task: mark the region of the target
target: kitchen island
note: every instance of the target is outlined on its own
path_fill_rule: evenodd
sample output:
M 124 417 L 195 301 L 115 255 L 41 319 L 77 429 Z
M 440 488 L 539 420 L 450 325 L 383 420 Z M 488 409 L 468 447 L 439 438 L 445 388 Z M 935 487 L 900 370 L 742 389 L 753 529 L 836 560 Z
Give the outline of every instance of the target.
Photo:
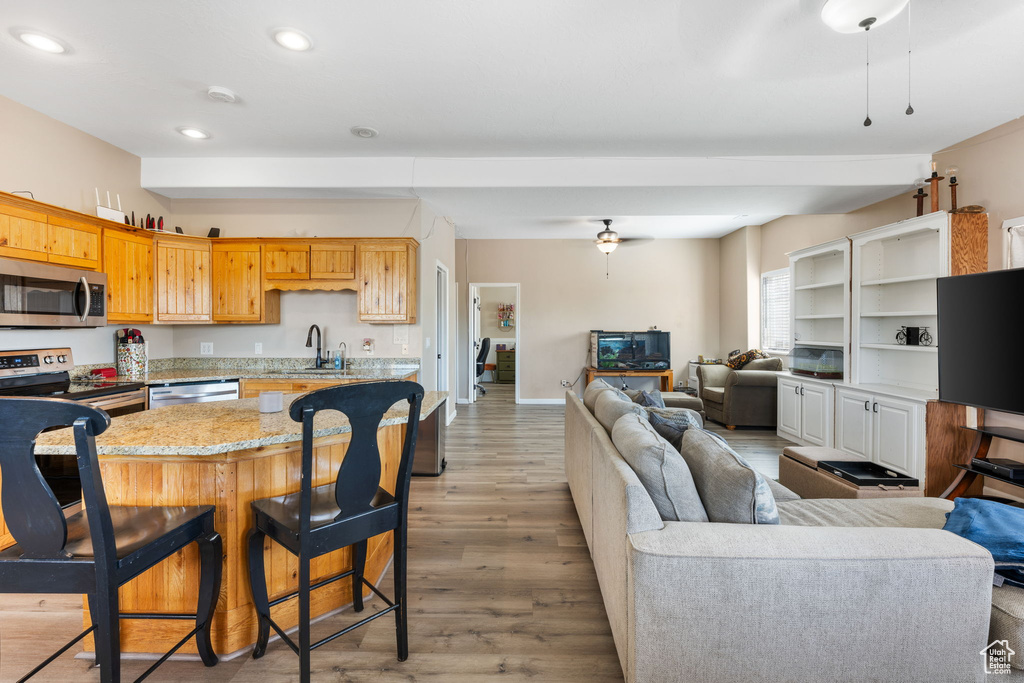
M 284 412 L 260 414 L 257 398 L 172 406 L 116 418 L 109 429 L 95 440 L 108 501 L 112 505 L 216 505 L 216 527 L 224 542 L 223 581 L 214 619 L 213 640 L 215 650 L 223 656 L 245 650 L 255 644 L 257 621 L 251 599 L 246 558 L 246 542 L 252 519 L 250 504 L 252 500 L 298 492 L 301 461 L 301 424 L 291 420 L 286 409 L 293 396 L 286 396 Z M 194 545 L 175 554 L 120 589 L 121 612 L 185 613 L 194 610 L 198 583 L 198 553 Z M 336 476 L 350 440 L 351 428 L 343 414 L 327 411 L 316 417 L 314 486 L 332 482 Z M 189 631 L 189 621 L 130 619 L 121 622 L 122 652 L 163 653 Z M 382 464 L 380 486 L 394 492 L 408 410 L 403 401 L 386 413 L 377 432 Z M 297 589 L 297 559 L 278 545 L 266 543 L 267 588 L 272 599 Z M 351 582 L 339 581 L 313 592 L 311 612 L 315 618 L 351 603 Z M 369 540 L 366 567 L 367 580 L 377 582 L 388 566 L 393 552 L 390 532 Z M 314 582 L 351 569 L 350 550 L 346 548 L 313 560 L 311 574 Z M 70 429 L 40 435 L 35 452 L 42 454 L 74 453 Z M 286 629 L 297 624 L 297 602 L 293 600 L 274 608 L 274 619 Z M 448 392 L 426 392 L 420 416 L 423 420 L 445 402 Z M 195 649 L 191 640 L 183 649 Z

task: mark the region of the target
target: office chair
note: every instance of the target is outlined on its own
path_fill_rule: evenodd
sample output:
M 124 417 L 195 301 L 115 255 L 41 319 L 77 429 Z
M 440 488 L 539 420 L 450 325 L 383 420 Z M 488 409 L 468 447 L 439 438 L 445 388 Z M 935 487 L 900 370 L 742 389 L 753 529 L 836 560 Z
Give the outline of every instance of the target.
M 490 338 L 483 338 L 481 341 L 481 345 L 480 350 L 476 359 L 476 378 L 479 379 L 485 371 L 485 362 L 490 349 Z M 485 395 L 487 393 L 484 387 L 480 383 L 475 383 L 473 386 Z

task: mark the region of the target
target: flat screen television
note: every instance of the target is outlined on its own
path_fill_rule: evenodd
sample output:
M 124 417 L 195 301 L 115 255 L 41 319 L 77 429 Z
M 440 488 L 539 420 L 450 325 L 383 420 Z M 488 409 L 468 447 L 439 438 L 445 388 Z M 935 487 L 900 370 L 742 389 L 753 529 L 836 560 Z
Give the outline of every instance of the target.
M 1010 269 L 977 274 L 940 278 L 937 282 L 938 307 L 937 336 L 939 371 L 939 398 L 943 401 L 1024 415 L 1024 358 L 1018 354 L 1020 345 L 1024 342 L 1024 308 L 1020 299 L 1024 291 L 1024 269 Z

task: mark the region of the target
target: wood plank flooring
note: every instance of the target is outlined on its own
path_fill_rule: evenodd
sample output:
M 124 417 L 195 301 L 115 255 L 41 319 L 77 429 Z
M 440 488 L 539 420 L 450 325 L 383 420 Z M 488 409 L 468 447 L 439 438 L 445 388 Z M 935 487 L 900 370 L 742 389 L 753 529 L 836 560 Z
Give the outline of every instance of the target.
M 488 392 L 474 406 L 458 405 L 458 417 L 448 430 L 446 473 L 437 478 L 415 477 L 412 484 L 409 541 L 410 657 L 405 663 L 395 658 L 394 621 L 386 616 L 313 652 L 314 681 L 420 681 L 473 682 L 500 678 L 506 681 L 622 681 L 622 675 L 594 572 L 563 473 L 563 407 L 514 405 L 514 385 L 487 385 Z M 80 630 L 81 604 L 79 596 L 28 596 L 0 595 L 0 682 L 14 681 Z M 298 660 L 286 646 L 276 641 L 258 662 L 245 655 L 208 669 L 193 661 L 169 661 L 150 678 L 154 681 L 278 682 L 296 680 Z M 751 464 L 770 476 L 777 476 L 777 456 L 785 443 L 768 430 L 727 430 L 712 424 Z M 67 653 L 33 680 L 46 681 L 99 681 L 98 670 Z M 352 621 L 353 613 L 346 611 L 314 626 L 314 640 Z M 149 663 L 127 660 L 123 664 L 123 679 L 130 680 L 145 670 Z M 384 605 L 374 600 L 367 609 L 379 609 Z M 385 580 L 383 591 L 390 595 L 392 586 Z

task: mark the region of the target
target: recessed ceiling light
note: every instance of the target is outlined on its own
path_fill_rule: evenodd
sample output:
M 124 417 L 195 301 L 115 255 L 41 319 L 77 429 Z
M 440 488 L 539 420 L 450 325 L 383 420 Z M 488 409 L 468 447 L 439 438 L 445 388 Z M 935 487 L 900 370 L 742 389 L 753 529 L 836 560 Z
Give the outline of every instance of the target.
M 70 47 L 65 43 L 53 37 L 34 30 L 20 29 L 13 29 L 12 34 L 25 44 L 36 49 L 53 54 L 62 54 L 70 51 Z
M 366 139 L 373 138 L 379 135 L 379 132 L 374 128 L 362 126 L 357 126 L 350 129 L 350 132 L 355 136 Z
M 208 97 L 216 101 L 227 103 L 234 103 L 238 101 L 238 96 L 230 89 L 220 86 L 210 86 L 207 92 Z
M 192 139 L 207 139 L 211 137 L 209 133 L 201 129 L 193 127 L 180 127 L 176 130 L 181 134 Z
M 287 49 L 295 51 L 306 51 L 310 49 L 312 45 L 310 37 L 303 32 L 293 28 L 279 28 L 274 30 L 273 35 L 275 41 L 281 46 Z

